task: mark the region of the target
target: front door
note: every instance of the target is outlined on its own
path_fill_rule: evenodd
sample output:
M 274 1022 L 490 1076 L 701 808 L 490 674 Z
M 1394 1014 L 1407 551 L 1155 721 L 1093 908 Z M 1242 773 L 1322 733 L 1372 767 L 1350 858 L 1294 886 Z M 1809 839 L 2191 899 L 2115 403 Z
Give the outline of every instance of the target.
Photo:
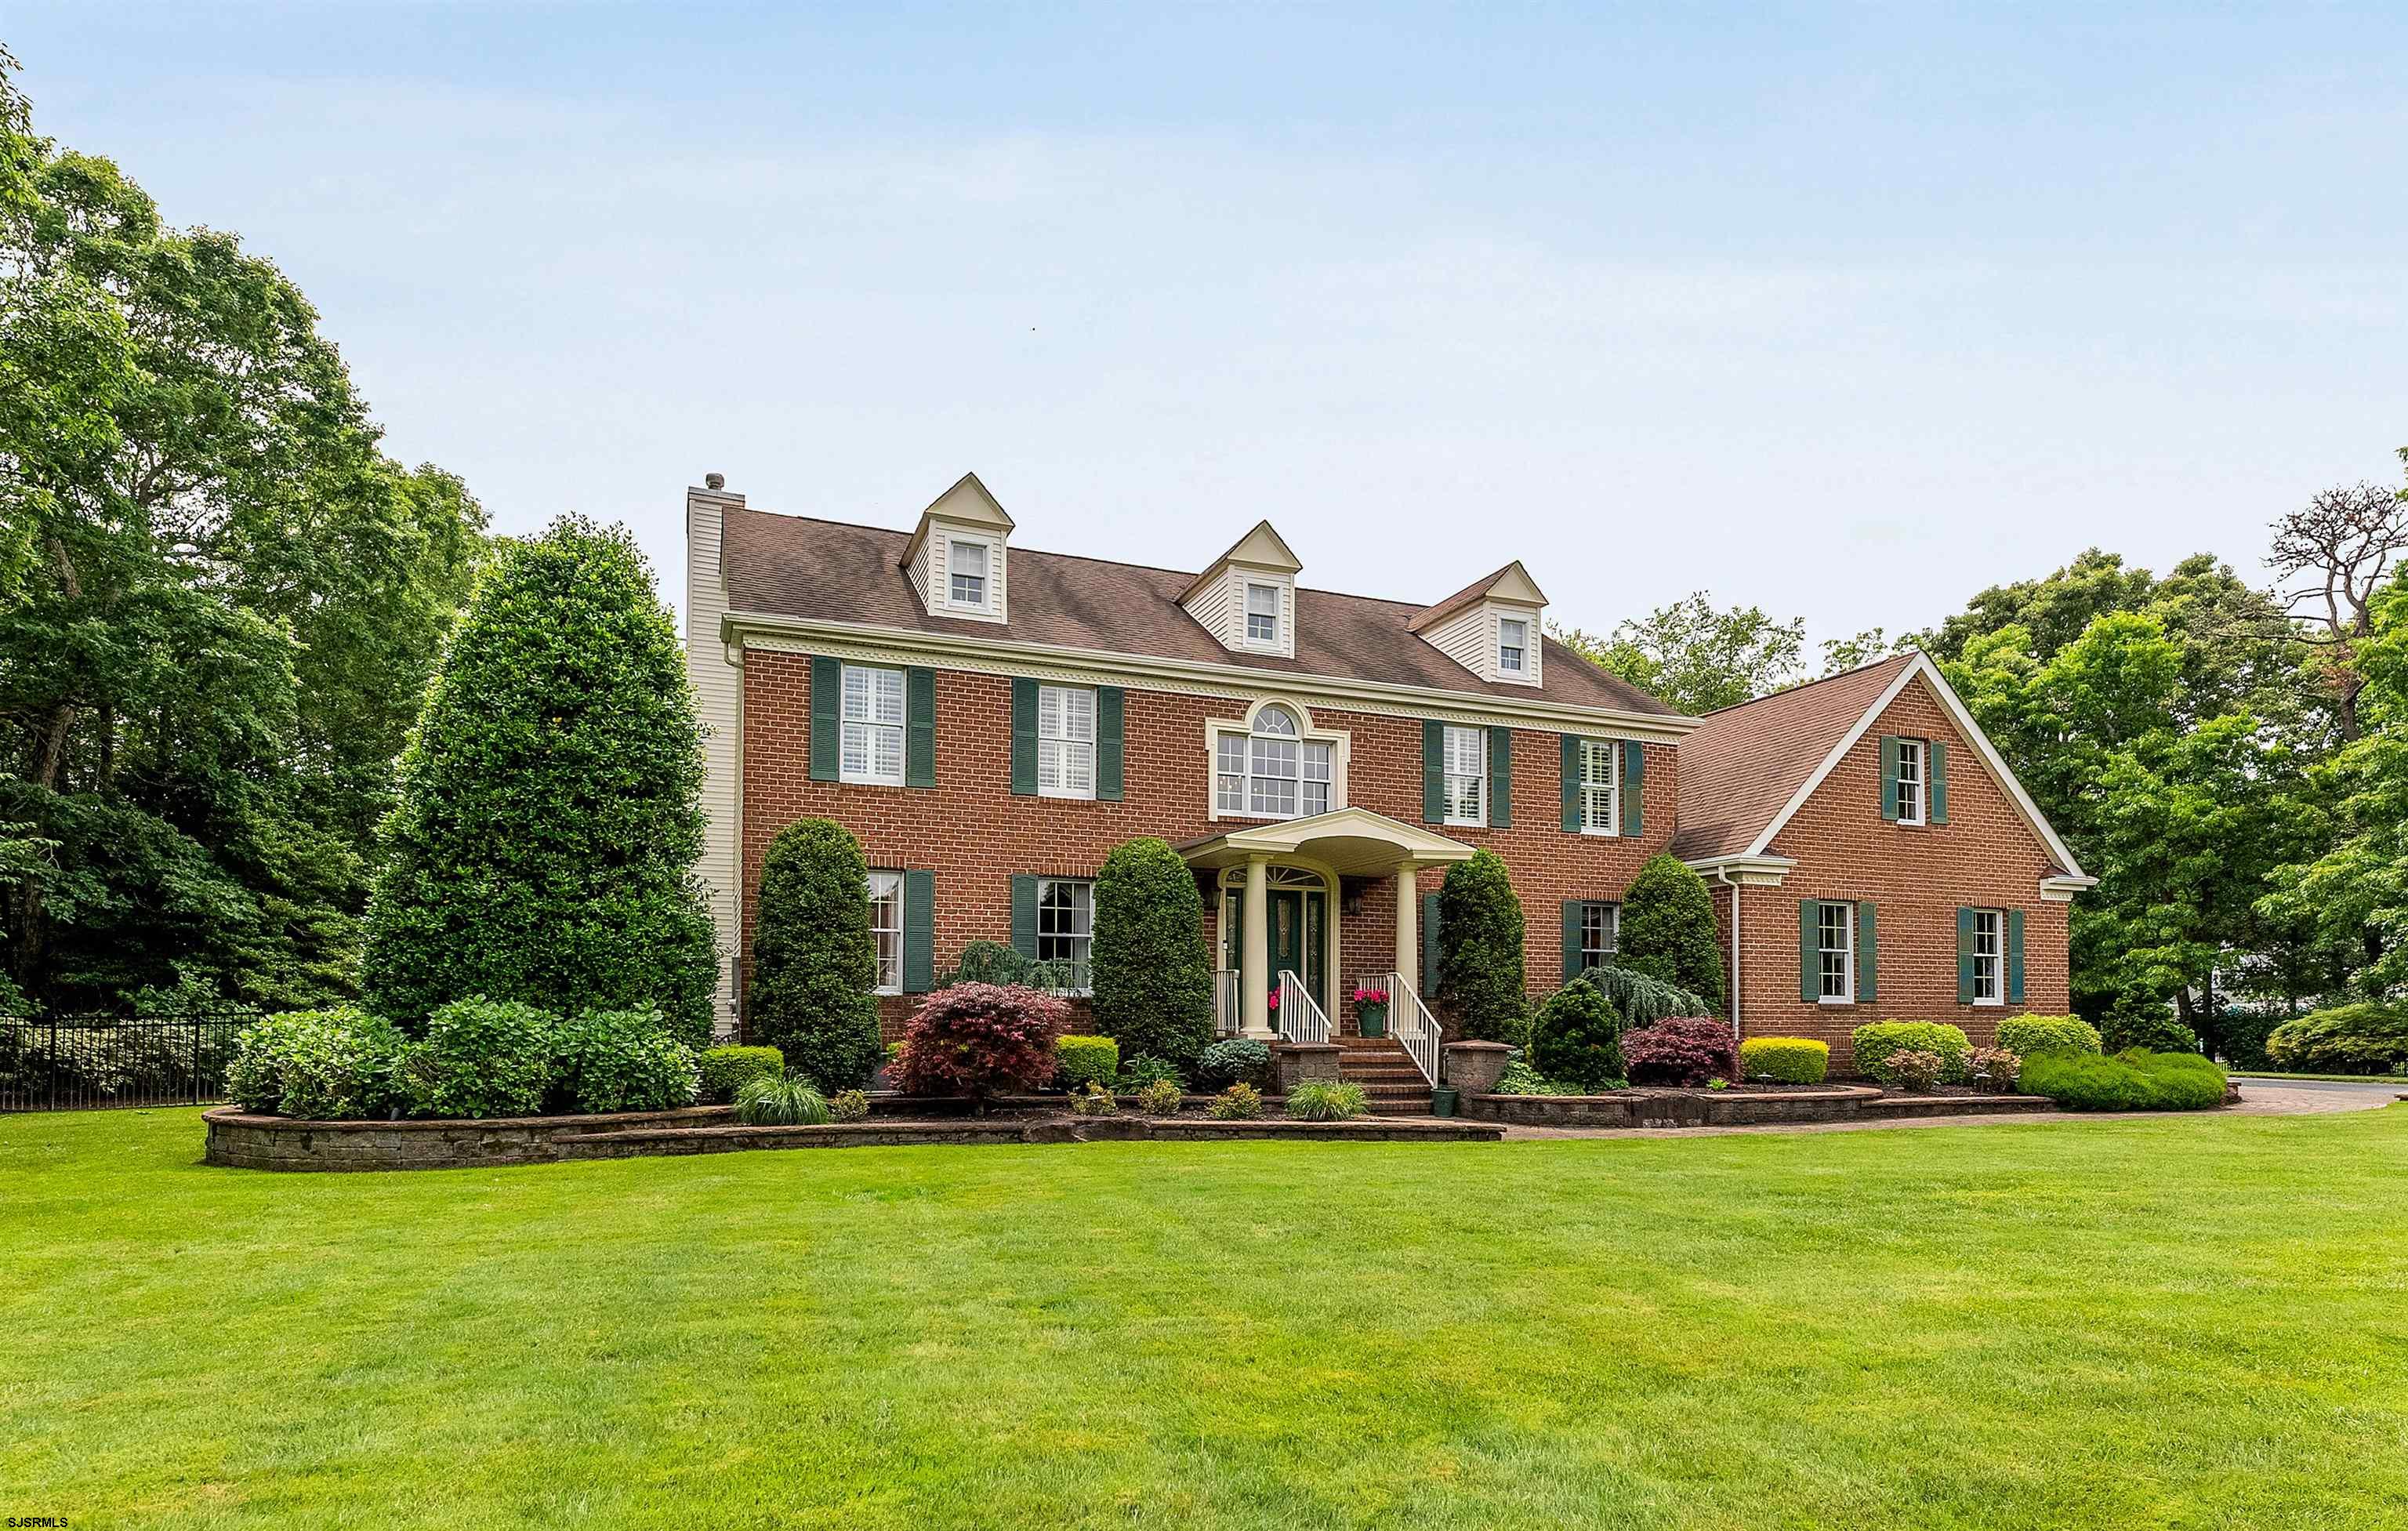
M 1296 972 L 1325 1014 L 1328 1007 L 1325 974 L 1326 945 L 1326 893 L 1319 890 L 1274 889 L 1269 894 L 1268 926 L 1269 965 L 1266 986 L 1276 991 L 1281 972 Z M 1232 970 L 1242 969 L 1244 889 L 1226 889 L 1224 912 L 1225 965 Z

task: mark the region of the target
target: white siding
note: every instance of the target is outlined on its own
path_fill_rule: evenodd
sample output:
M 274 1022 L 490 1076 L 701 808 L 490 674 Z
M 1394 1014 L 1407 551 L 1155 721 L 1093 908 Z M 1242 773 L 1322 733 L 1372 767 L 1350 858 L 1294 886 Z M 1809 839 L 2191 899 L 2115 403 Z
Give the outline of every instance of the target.
M 907 568 L 908 577 L 924 609 L 933 609 L 931 573 L 935 537 L 924 537 Z
M 708 889 L 709 907 L 719 941 L 719 974 L 714 1008 L 719 1033 L 732 1036 L 738 1023 L 734 964 L 740 943 L 740 888 L 738 852 L 740 820 L 741 673 L 726 660 L 719 630 L 727 604 L 721 562 L 723 514 L 745 505 L 742 494 L 689 490 L 686 507 L 688 569 L 684 606 L 687 671 L 695 693 L 698 717 L 704 726 L 706 775 L 701 800 L 706 818 L 705 849 L 695 871 Z
M 1426 630 L 1422 636 L 1439 650 L 1482 680 L 1491 679 L 1493 655 L 1488 647 L 1493 642 L 1494 623 L 1492 613 L 1484 605 L 1476 605 Z
M 1226 647 L 1231 647 L 1230 612 L 1233 586 L 1227 579 L 1211 581 L 1196 592 L 1184 608 L 1194 619 Z

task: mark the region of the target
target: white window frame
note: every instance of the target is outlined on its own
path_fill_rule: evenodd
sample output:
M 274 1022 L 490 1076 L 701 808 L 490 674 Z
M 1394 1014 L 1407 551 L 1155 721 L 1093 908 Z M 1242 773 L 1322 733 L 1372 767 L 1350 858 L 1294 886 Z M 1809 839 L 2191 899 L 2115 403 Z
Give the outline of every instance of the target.
M 1926 823 L 1928 747 L 1922 739 L 1902 737 L 1898 740 L 1899 765 L 1897 783 L 1897 823 L 1912 825 Z
M 1297 703 L 1270 698 L 1256 705 L 1245 720 L 1213 720 L 1206 722 L 1211 818 L 1281 821 L 1312 816 L 1344 807 L 1348 736 L 1342 732 L 1314 728 L 1308 711 Z M 1275 712 L 1288 719 L 1291 729 L 1265 726 Z M 1287 786 L 1293 786 L 1293 812 L 1278 807 Z M 1279 769 L 1293 751 L 1293 770 Z M 1257 771 L 1257 765 L 1276 767 L 1270 771 Z
M 1038 794 L 1044 797 L 1090 800 L 1096 796 L 1096 694 L 1093 688 L 1039 685 L 1038 713 Z
M 1580 944 L 1578 953 L 1582 971 L 1610 964 L 1618 951 L 1619 904 L 1608 901 L 1584 901 L 1581 907 Z M 1593 916 L 1601 916 L 1603 946 L 1594 948 L 1590 942 L 1590 923 Z M 1594 952 L 1597 960 L 1591 960 Z
M 1485 827 L 1489 796 L 1486 791 L 1489 771 L 1488 731 L 1483 727 L 1445 724 L 1441 742 L 1442 759 L 1444 824 L 1460 827 Z M 1459 806 L 1458 783 L 1469 783 L 1471 808 L 1468 816 Z M 1458 770 L 1458 745 L 1468 740 L 1472 747 L 1459 758 L 1473 765 L 1470 770 Z
M 1578 785 L 1582 834 L 1593 836 L 1618 837 L 1622 786 L 1622 749 L 1620 739 L 1581 739 L 1576 759 L 1581 777 Z M 1590 767 L 1600 755 L 1605 763 L 1605 779 L 1601 783 L 1595 778 Z M 1600 824 L 1594 810 L 1600 801 L 1604 806 L 1604 822 Z
M 958 608 L 985 612 L 992 609 L 994 551 L 989 541 L 973 538 L 948 538 L 946 604 Z M 957 564 L 965 549 L 976 551 L 981 570 L 975 575 L 959 572 Z M 959 594 L 956 580 L 973 579 L 977 581 L 978 597 L 972 600 Z
M 1245 642 L 1251 646 L 1277 649 L 1282 645 L 1281 627 L 1283 591 L 1280 585 L 1246 581 L 1243 588 L 1241 623 Z M 1255 610 L 1256 594 L 1268 596 L 1269 610 L 1266 612 Z M 1268 631 L 1257 633 L 1255 625 L 1258 619 L 1268 624 Z
M 1063 964 L 1069 973 L 1068 992 L 1080 994 L 1091 993 L 1090 973 L 1093 934 L 1093 880 L 1039 878 L 1037 886 L 1037 910 L 1036 952 L 1038 961 Z M 1058 923 L 1066 916 L 1073 928 L 1048 931 L 1049 915 Z M 1068 955 L 1048 956 L 1049 942 Z M 1058 906 L 1054 896 L 1058 889 L 1067 896 Z M 1082 935 L 1076 927 L 1082 918 L 1086 928 Z
M 1498 622 L 1498 668 L 1500 673 L 1520 677 L 1527 675 L 1529 622 L 1525 618 L 1500 617 Z M 1508 629 L 1516 630 L 1514 640 L 1509 643 L 1507 639 Z M 1506 658 L 1509 651 L 1513 655 L 1513 662 L 1508 665 Z
M 1971 955 L 1973 983 L 1972 1005 L 1995 1007 L 2004 1005 L 2006 955 L 2005 945 L 2006 916 L 2002 909 L 1975 908 L 1972 912 L 1972 944 Z M 1986 957 L 1984 949 L 1985 923 L 1986 920 L 1989 946 Z M 1989 994 L 1984 994 L 1985 965 L 1986 960 Z
M 880 994 L 902 994 L 904 898 L 902 871 L 871 869 L 867 874 L 869 926 L 877 955 L 874 992 Z M 892 925 L 882 923 L 882 902 L 891 910 Z
M 1817 980 L 1818 1003 L 1825 1005 L 1853 1005 L 1856 1001 L 1856 958 L 1857 909 L 1852 901 L 1817 901 Z M 1841 993 L 1827 993 L 1830 966 L 1824 960 L 1834 955 L 1840 956 Z M 1840 923 L 1842 945 L 1836 949 L 1828 944 L 1832 910 L 1842 910 Z
M 850 783 L 902 787 L 905 776 L 906 729 L 909 708 L 906 672 L 900 668 L 846 664 L 841 668 L 839 694 L 839 780 Z M 886 722 L 881 706 L 891 677 L 895 711 L 892 723 Z M 880 748 L 892 736 L 892 771 L 879 769 Z M 855 678 L 862 678 L 863 714 L 855 716 Z M 860 740 L 861 766 L 854 766 L 856 737 Z

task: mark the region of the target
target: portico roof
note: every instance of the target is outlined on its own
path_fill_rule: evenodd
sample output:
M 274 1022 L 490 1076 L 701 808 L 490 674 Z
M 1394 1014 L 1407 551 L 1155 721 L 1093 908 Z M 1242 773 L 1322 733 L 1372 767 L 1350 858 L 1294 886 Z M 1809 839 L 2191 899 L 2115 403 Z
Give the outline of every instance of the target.
M 1435 832 L 1360 808 L 1345 808 L 1304 818 L 1256 823 L 1181 843 L 1176 848 L 1190 866 L 1214 870 L 1241 864 L 1254 855 L 1304 855 L 1325 864 L 1340 876 L 1375 876 L 1393 872 L 1400 864 L 1447 865 L 1470 859 L 1476 848 Z

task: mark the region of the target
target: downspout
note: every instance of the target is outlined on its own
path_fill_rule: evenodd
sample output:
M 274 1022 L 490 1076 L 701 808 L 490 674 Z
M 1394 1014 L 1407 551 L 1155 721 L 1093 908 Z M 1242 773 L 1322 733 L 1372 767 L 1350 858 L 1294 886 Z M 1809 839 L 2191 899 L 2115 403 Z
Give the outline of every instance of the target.
M 1740 884 L 1730 877 L 1728 867 L 1716 867 L 1716 878 L 1730 891 L 1730 939 L 1729 985 L 1730 1019 L 1735 1038 L 1742 1034 L 1741 999 L 1741 944 Z

